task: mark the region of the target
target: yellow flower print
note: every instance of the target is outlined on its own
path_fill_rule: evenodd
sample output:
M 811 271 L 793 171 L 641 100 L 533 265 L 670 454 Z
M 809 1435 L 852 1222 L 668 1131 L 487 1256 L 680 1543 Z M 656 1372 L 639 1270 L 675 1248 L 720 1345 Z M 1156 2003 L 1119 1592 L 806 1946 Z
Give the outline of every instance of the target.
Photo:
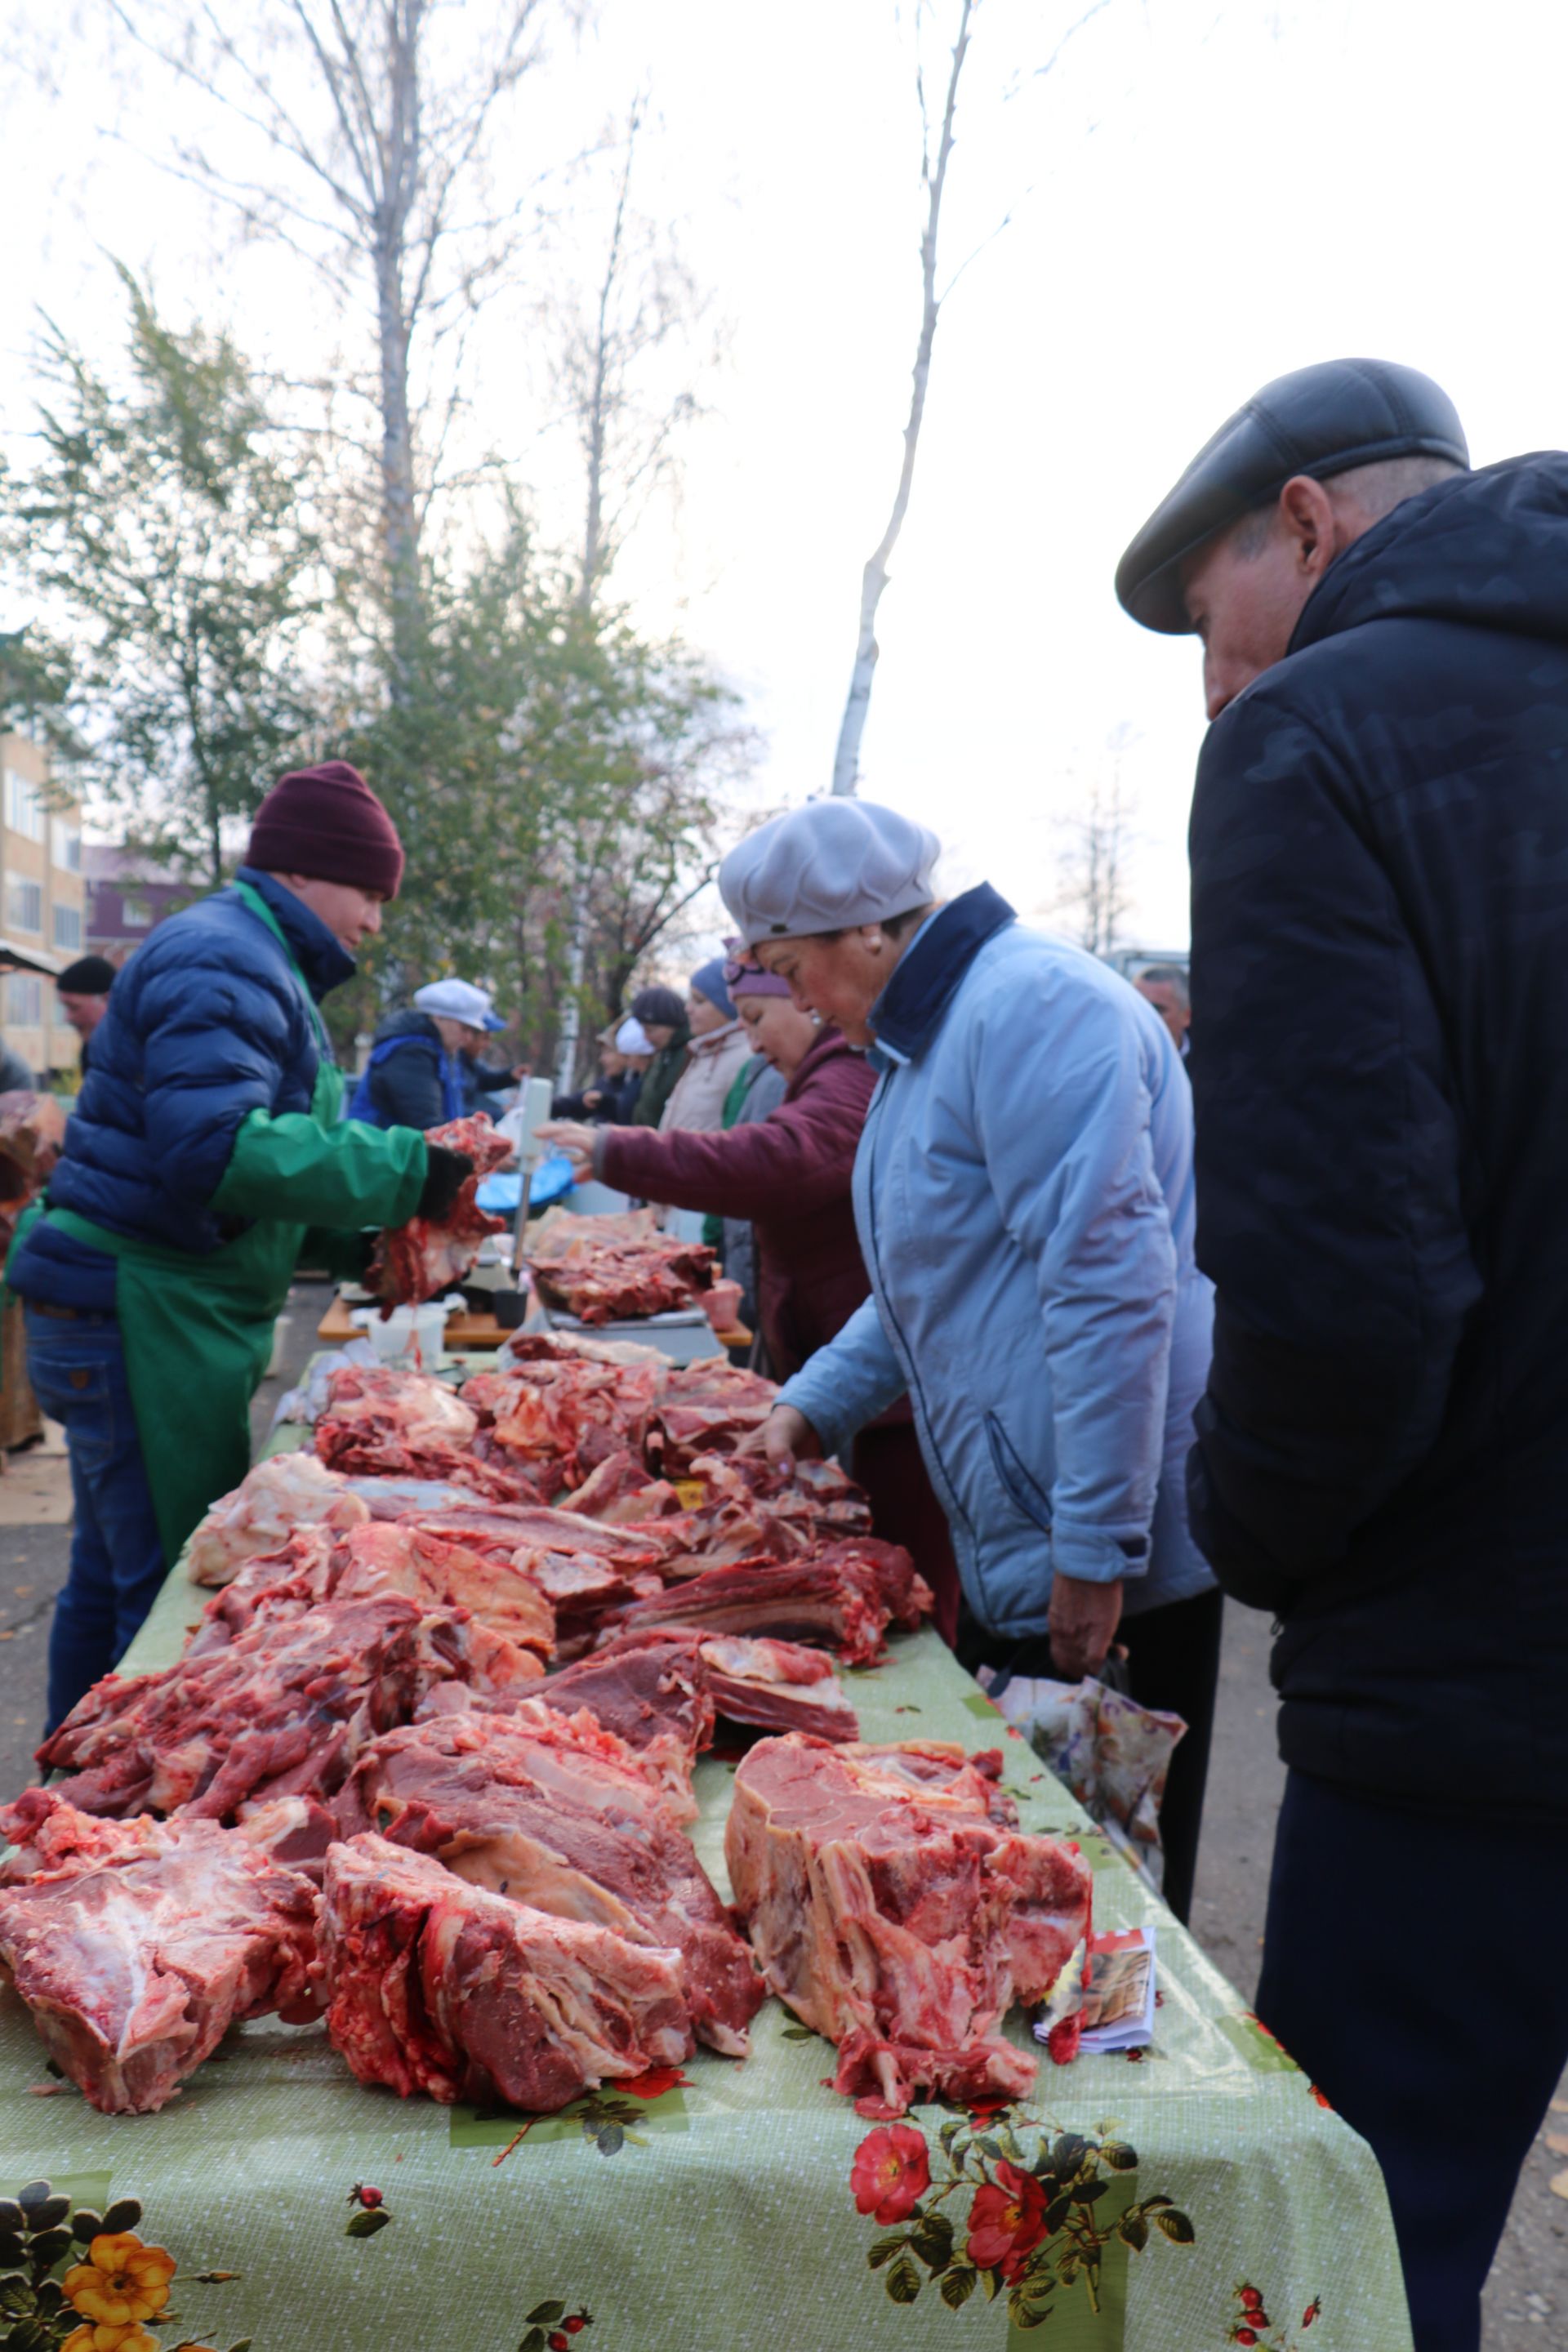
M 161 2247 L 148 2247 L 132 2231 L 95 2235 L 89 2245 L 87 2261 L 68 2270 L 61 2284 L 65 2295 L 81 2317 L 101 2330 L 135 2329 L 142 2340 L 117 2336 L 110 2343 L 91 2345 L 90 2352 L 142 2352 L 143 2344 L 155 2348 L 155 2340 L 140 2329 L 139 2324 L 162 2311 L 169 2301 L 169 2284 L 176 2270 L 175 2259 Z M 74 2352 L 89 2352 L 85 2345 L 74 2347 Z
M 71 2332 L 60 2347 L 60 2352 L 163 2352 L 156 2338 L 136 2322 L 126 2326 L 95 2324 L 81 2326 Z

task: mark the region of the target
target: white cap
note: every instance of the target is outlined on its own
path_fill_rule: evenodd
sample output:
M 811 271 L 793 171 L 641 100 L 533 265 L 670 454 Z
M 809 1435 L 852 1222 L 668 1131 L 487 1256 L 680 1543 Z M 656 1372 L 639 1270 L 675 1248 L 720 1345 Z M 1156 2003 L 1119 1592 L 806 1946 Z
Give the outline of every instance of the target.
M 449 978 L 426 984 L 415 992 L 413 1004 L 426 1014 L 452 1019 L 478 1029 L 485 1028 L 493 1012 L 489 993 L 465 981 Z
M 615 1044 L 616 1050 L 626 1055 L 652 1055 L 654 1048 L 641 1023 L 634 1017 L 627 1017 L 615 1033 Z
M 765 824 L 742 840 L 722 861 L 717 879 L 725 904 L 749 946 L 771 939 L 799 937 L 889 919 L 928 904 L 933 896 L 931 876 L 942 848 L 936 835 L 887 807 L 846 798 L 813 801 Z

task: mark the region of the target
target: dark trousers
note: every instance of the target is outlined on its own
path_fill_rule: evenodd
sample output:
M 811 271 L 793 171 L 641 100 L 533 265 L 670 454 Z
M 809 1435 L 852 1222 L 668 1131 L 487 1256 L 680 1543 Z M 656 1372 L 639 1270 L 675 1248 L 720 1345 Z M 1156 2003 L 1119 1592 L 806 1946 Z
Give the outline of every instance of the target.
M 912 1421 L 868 1426 L 856 1434 L 850 1465 L 852 1475 L 865 1487 L 871 1508 L 873 1531 L 879 1538 L 904 1546 L 910 1553 L 916 1569 L 931 1589 L 935 1604 L 932 1622 L 950 1648 L 954 1644 L 959 1624 L 960 1580 L 947 1518 L 930 1483 Z
M 1483 1819 L 1417 1814 L 1349 1794 L 1292 1770 L 1279 1816 L 1258 2002 L 1259 2016 L 1376 2155 L 1385 2179 L 1400 2247 L 1417 2352 L 1476 2352 L 1480 2341 L 1479 2298 L 1521 2170 L 1568 2058 L 1568 1823 L 1525 1822 L 1495 1811 Z
M 29 1379 L 43 1412 L 64 1425 L 72 1482 L 74 1525 L 68 1576 L 57 1601 L 50 1633 L 47 1728 L 51 1731 L 94 1682 L 116 1664 L 149 1612 L 163 1579 L 165 1565 L 129 1393 L 119 1323 L 111 1315 L 53 1318 L 28 1305 L 26 1319 Z
M 1223 1616 L 1223 1595 L 1215 1589 L 1122 1620 L 1115 1638 L 1128 1652 L 1123 1680 L 1130 1696 L 1142 1706 L 1179 1714 L 1188 1727 L 1172 1759 L 1160 1819 L 1164 1861 L 1163 1894 L 1169 1906 L 1184 1926 L 1190 1912 L 1212 1736 Z M 957 1646 L 960 1659 L 973 1673 L 981 1662 L 1022 1675 L 1059 1678 L 1045 1637 L 1010 1644 L 988 1634 L 965 1609 Z

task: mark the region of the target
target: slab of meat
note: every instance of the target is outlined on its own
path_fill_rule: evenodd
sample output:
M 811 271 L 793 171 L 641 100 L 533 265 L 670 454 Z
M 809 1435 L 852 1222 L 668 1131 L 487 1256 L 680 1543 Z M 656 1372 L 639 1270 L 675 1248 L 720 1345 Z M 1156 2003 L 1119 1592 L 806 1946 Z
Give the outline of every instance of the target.
M 119 1816 L 187 1807 L 202 1818 L 232 1819 L 240 1808 L 282 1795 L 331 1796 L 364 1740 L 409 1719 L 432 1686 L 454 1679 L 502 1701 L 539 1676 L 539 1662 L 459 1610 L 426 1612 L 397 1594 L 310 1604 L 310 1594 L 283 1586 L 258 1606 L 253 1622 L 226 1644 L 151 1675 L 102 1677 L 37 1752 L 40 1769 L 68 1774 L 61 1792 L 85 1811 Z
M 485 1114 L 476 1114 L 426 1130 L 427 1142 L 467 1154 L 474 1162 L 473 1171 L 464 1181 L 451 1207 L 439 1221 L 416 1216 L 403 1226 L 382 1233 L 366 1277 L 366 1287 L 386 1306 L 417 1303 L 438 1297 L 462 1280 L 476 1261 L 484 1239 L 505 1229 L 505 1220 L 479 1210 L 476 1198 L 478 1183 L 511 1156 L 512 1148 Z
M 543 1591 L 505 1555 L 473 1548 L 435 1533 L 416 1520 L 363 1523 L 335 1541 L 322 1531 L 302 1530 L 277 1555 L 254 1560 L 206 1609 L 203 1625 L 186 1646 L 187 1657 L 221 1646 L 254 1621 L 258 1608 L 284 1587 L 311 1602 L 398 1592 L 425 1610 L 464 1608 L 481 1624 L 546 1661 L 554 1654 L 555 1612 Z
M 149 2112 L 163 2106 L 236 2021 L 276 2011 L 296 2022 L 321 2013 L 315 1945 L 316 1894 L 308 1878 L 271 1859 L 263 1843 L 205 1820 L 108 1822 L 79 1812 L 54 1790 L 32 1789 L 9 1808 L 9 1830 L 23 1848 L 0 1872 L 0 1971 L 20 1994 L 52 2058 L 101 2113 Z
M 709 1286 L 718 1257 L 703 1244 L 686 1243 L 660 1231 L 652 1209 L 613 1215 L 580 1216 L 552 1209 L 531 1237 L 527 1251 L 536 1286 L 547 1304 L 570 1313 L 588 1326 L 690 1307 Z
M 463 1399 L 481 1416 L 489 1457 L 521 1465 L 543 1493 L 580 1486 L 605 1459 L 622 1451 L 640 1451 L 662 1377 L 658 1368 L 626 1368 L 571 1359 L 525 1362 L 511 1372 L 477 1375 L 464 1385 Z
M 680 1497 L 674 1486 L 663 1479 L 654 1479 L 629 1449 L 623 1448 L 605 1456 L 576 1490 L 563 1497 L 560 1507 L 563 1511 L 594 1518 L 609 1525 L 641 1522 L 678 1513 L 681 1508 Z
M 648 1460 L 667 1477 L 685 1477 L 699 1455 L 728 1454 L 758 1435 L 777 1401 L 777 1385 L 754 1372 L 733 1366 L 722 1355 L 670 1369 L 663 1383 L 657 1412 L 647 1435 Z
M 333 1846 L 327 1856 L 322 1903 L 321 1948 L 330 1994 L 328 2033 L 361 2082 L 385 2084 L 405 2097 L 422 2092 L 446 2104 L 502 2101 L 529 2112 L 556 2112 L 586 2090 L 689 2057 L 692 2050 L 680 1952 L 631 1942 L 608 1928 L 555 1916 L 465 1883 L 438 1862 L 367 1832 Z
M 1022 2095 L 1033 2081 L 1036 2062 L 994 2032 L 1012 2000 L 1040 2000 L 1089 1931 L 1091 1878 L 1082 1860 L 1053 1839 L 1021 1834 L 990 1770 L 966 1764 L 961 1750 L 931 1744 L 836 1748 L 794 1735 L 759 1742 L 738 1769 L 725 1843 L 731 1885 L 768 1983 L 810 2027 L 841 2044 L 835 2087 L 853 2096 L 861 2114 L 884 2117 L 902 2114 L 923 2085 L 941 2096 Z
M 214 1587 L 226 1584 L 247 1560 L 277 1551 L 298 1527 L 317 1524 L 342 1532 L 369 1518 L 369 1507 L 312 1454 L 299 1450 L 273 1455 L 255 1465 L 238 1487 L 215 1503 L 191 1538 L 186 1561 L 191 1580 Z
M 711 1744 L 715 1708 L 710 1682 L 692 1638 L 679 1633 L 614 1644 L 547 1677 L 533 1695 L 541 1703 L 565 1714 L 583 1707 L 646 1760 L 656 1772 L 680 1819 L 693 1818 L 698 1809 L 691 1792 L 691 1775 L 698 1753 Z
M 873 1664 L 879 1656 L 890 1615 L 878 1564 L 865 1557 L 861 1546 L 843 1546 L 784 1560 L 759 1559 L 705 1570 L 625 1610 L 617 1628 L 629 1633 L 658 1625 L 680 1625 L 706 1633 L 764 1635 L 835 1649 L 851 1664 Z
M 745 2055 L 748 2026 L 764 1994 L 750 1957 L 657 1784 L 625 1749 L 617 1761 L 603 1736 L 585 1743 L 576 1724 L 535 1703 L 512 1717 L 470 1712 L 437 1717 L 387 1735 L 363 1751 L 337 1805 L 345 1830 L 363 1824 L 400 1844 L 436 1855 L 467 1882 L 554 1916 L 608 1928 L 632 1943 L 679 1952 L 687 2008 L 698 2039 L 731 2056 Z
M 344 1365 L 330 1375 L 327 1409 L 315 1428 L 315 1448 L 321 1461 L 346 1475 L 441 1481 L 503 1502 L 532 1499 L 534 1488 L 521 1472 L 480 1460 L 472 1450 L 479 1428 L 478 1415 L 442 1382 L 427 1375 L 380 1366 Z
M 700 1652 L 718 1715 L 736 1723 L 776 1732 L 799 1731 L 833 1742 L 858 1741 L 859 1724 L 837 1676 L 831 1659 L 822 1651 L 789 1641 L 720 1635 L 701 1640 Z

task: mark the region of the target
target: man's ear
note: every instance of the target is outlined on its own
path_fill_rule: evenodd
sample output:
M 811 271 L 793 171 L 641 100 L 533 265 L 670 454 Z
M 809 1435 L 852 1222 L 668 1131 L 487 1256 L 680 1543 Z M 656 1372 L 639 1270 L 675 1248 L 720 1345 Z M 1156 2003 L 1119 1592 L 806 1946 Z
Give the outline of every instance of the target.
M 1294 566 L 1301 579 L 1314 585 L 1342 548 L 1338 519 L 1331 496 L 1321 483 L 1307 476 L 1295 476 L 1286 482 L 1279 497 L 1279 522 L 1291 551 Z

